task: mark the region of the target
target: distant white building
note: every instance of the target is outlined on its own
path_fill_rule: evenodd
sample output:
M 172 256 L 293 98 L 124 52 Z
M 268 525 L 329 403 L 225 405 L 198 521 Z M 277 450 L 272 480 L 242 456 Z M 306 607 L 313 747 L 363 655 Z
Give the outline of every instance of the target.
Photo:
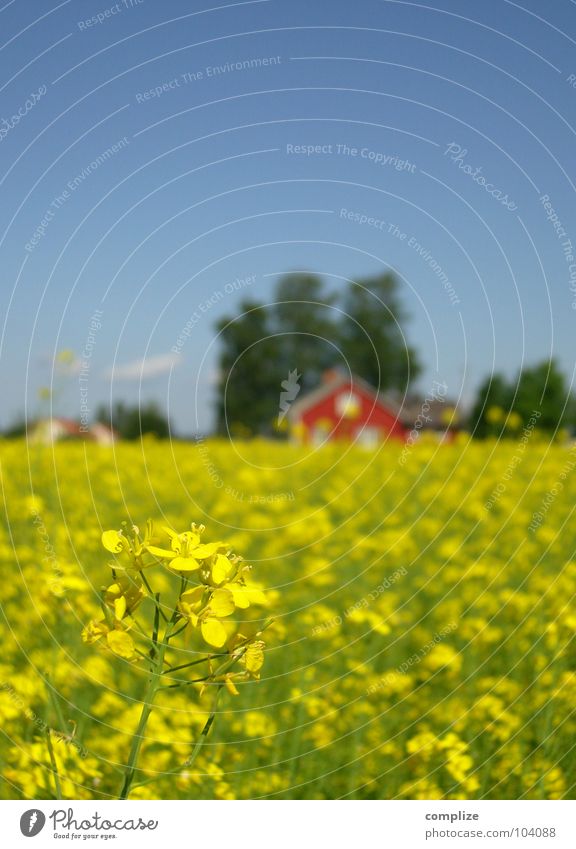
M 77 421 L 61 417 L 53 417 L 38 421 L 31 430 L 30 438 L 34 442 L 49 444 L 65 440 L 88 440 L 104 445 L 111 445 L 118 439 L 117 434 L 107 425 L 100 423 L 96 423 L 83 428 Z

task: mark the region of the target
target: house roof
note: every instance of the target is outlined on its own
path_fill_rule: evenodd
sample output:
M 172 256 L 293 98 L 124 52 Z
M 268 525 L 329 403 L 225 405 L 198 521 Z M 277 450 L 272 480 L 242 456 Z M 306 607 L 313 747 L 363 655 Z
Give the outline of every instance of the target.
M 444 426 L 443 417 L 447 409 L 456 406 L 447 400 L 424 398 L 414 395 L 407 395 L 403 396 L 389 392 L 378 392 L 373 386 L 363 379 L 355 375 L 349 375 L 335 371 L 317 388 L 311 391 L 293 403 L 287 415 L 291 421 L 297 420 L 307 411 L 315 406 L 341 387 L 349 386 L 359 388 L 374 398 L 377 403 L 384 407 L 396 417 L 404 426 L 413 427 L 419 416 L 425 415 L 431 420 L 426 422 L 427 427 L 435 427 Z M 425 402 L 427 406 L 423 412 Z
M 395 414 L 400 410 L 394 400 L 386 398 L 383 393 L 379 394 L 369 383 L 354 375 L 349 376 L 339 372 L 331 372 L 329 377 L 318 387 L 294 402 L 291 406 L 288 415 L 292 418 L 297 418 L 330 395 L 340 387 L 351 385 L 360 388 Z

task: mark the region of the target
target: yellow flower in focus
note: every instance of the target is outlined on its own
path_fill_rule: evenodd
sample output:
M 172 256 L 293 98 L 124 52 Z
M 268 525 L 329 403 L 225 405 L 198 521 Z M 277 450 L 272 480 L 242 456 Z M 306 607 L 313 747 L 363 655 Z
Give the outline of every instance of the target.
M 100 641 L 105 636 L 107 646 L 114 654 L 128 660 L 134 660 L 138 658 L 134 642 L 129 634 L 119 626 L 119 622 L 117 628 L 112 628 L 103 620 L 96 621 L 92 620 L 82 633 L 82 641 L 89 644 Z
M 249 675 L 254 678 L 260 678 L 260 671 L 264 662 L 264 643 L 261 641 L 255 641 L 250 643 L 241 658 L 241 664 Z
M 225 589 L 217 589 L 211 592 L 203 586 L 199 586 L 182 594 L 179 604 L 179 609 L 182 614 L 194 628 L 199 626 L 203 638 L 210 645 L 216 648 L 221 648 L 226 643 L 228 636 L 227 630 L 219 620 L 232 614 L 235 609 L 234 599 L 231 592 Z
M 106 604 L 114 609 L 115 617 L 119 620 L 123 619 L 126 615 L 131 615 L 144 598 L 144 594 L 141 581 L 137 580 L 132 580 L 125 575 L 121 575 L 116 582 L 108 587 L 105 592 L 104 599 Z
M 105 620 L 93 620 L 82 630 L 82 640 L 86 643 L 91 644 L 96 642 L 108 633 L 110 629 Z
M 119 532 L 114 530 L 109 530 L 102 533 L 102 544 L 106 550 L 112 553 L 120 553 L 121 551 L 129 548 L 128 540 Z
M 171 548 L 168 550 L 149 543 L 146 547 L 148 552 L 162 560 L 167 560 L 170 569 L 179 573 L 196 572 L 204 566 L 204 562 L 210 560 L 217 554 L 227 549 L 225 544 L 220 542 L 202 544 L 201 535 L 205 529 L 203 525 L 198 526 L 193 523 L 192 530 L 179 534 L 167 527 L 163 529 L 170 539 Z
M 118 630 L 110 630 L 107 635 L 107 642 L 109 647 L 113 653 L 122 658 L 129 660 L 133 660 L 137 658 L 134 642 L 127 632 Z

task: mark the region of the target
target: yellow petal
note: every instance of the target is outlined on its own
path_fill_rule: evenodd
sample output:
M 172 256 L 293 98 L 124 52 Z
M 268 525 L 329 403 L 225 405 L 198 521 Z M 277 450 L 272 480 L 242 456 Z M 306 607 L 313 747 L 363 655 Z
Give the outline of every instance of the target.
M 171 569 L 182 572 L 197 571 L 200 567 L 200 563 L 192 557 L 175 556 L 173 560 L 171 560 L 169 565 Z
M 82 630 L 82 640 L 86 643 L 94 643 L 109 631 L 109 627 L 104 620 L 93 620 Z
M 239 695 L 239 692 L 234 683 L 227 675 L 225 679 L 225 684 L 226 688 L 230 694 L 235 695 Z
M 209 645 L 220 649 L 225 643 L 227 639 L 227 633 L 223 625 L 218 619 L 212 618 L 207 618 L 202 621 L 201 626 L 201 632 L 204 639 Z
M 151 545 L 146 546 L 146 550 L 153 555 L 159 558 L 166 559 L 173 559 L 176 555 L 175 551 L 165 549 Z
M 119 553 L 124 548 L 124 538 L 116 531 L 110 530 L 102 533 L 102 538 L 101 536 L 102 543 L 105 549 L 113 553 Z
M 257 587 L 247 586 L 246 591 L 251 604 L 267 605 L 268 601 L 265 594 L 262 590 Z
M 131 659 L 135 657 L 135 648 L 134 643 L 130 635 L 122 631 L 115 630 L 108 633 L 107 637 L 107 641 L 110 648 L 116 655 L 126 659 Z
M 249 645 L 244 656 L 244 665 L 247 670 L 252 673 L 257 673 L 262 668 L 264 661 L 264 655 L 263 648 L 258 645 Z
M 189 555 L 199 559 L 205 559 L 212 556 L 222 549 L 226 547 L 224 543 L 218 542 L 213 543 L 202 544 L 193 548 L 189 551 Z
M 266 599 L 263 592 L 257 588 L 244 586 L 239 584 L 231 584 L 227 587 L 232 593 L 236 607 L 243 609 L 248 608 L 252 604 L 266 604 Z
M 114 600 L 114 607 L 115 615 L 116 619 L 121 620 L 124 616 L 126 612 L 127 606 L 126 597 L 122 596 Z
M 233 613 L 235 609 L 234 599 L 231 592 L 226 589 L 216 589 L 212 595 L 209 606 L 211 613 L 218 617 L 224 617 Z
M 188 605 L 194 605 L 201 601 L 202 597 L 204 593 L 204 586 L 199 586 L 192 589 L 186 591 L 180 596 L 180 601 Z
M 245 609 L 250 606 L 250 600 L 244 586 L 237 584 L 231 584 L 228 588 L 232 594 L 236 608 Z
M 223 583 L 231 578 L 236 570 L 236 566 L 223 554 L 218 554 L 212 567 L 212 580 L 214 584 L 219 584 Z

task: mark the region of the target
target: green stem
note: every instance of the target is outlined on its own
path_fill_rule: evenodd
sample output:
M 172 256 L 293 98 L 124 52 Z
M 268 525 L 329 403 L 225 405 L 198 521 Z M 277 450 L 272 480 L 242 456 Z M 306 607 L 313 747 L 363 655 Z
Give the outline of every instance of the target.
M 140 787 L 151 783 L 165 777 L 181 773 L 182 769 L 190 767 L 196 759 L 203 745 L 214 722 L 216 715 L 216 710 L 219 697 L 223 684 L 218 684 L 211 712 L 206 722 L 190 756 L 183 765 L 180 765 L 171 770 L 164 772 L 146 780 L 138 783 L 134 787 Z
M 170 635 L 170 638 L 174 638 L 188 627 L 188 621 L 186 621 L 184 625 L 183 625 L 176 631 L 174 633 Z
M 156 593 L 154 596 L 155 602 L 155 609 L 153 631 L 153 643 L 157 645 L 159 628 L 160 612 L 160 594 Z
M 129 795 L 137 768 L 137 761 L 144 737 L 146 727 L 160 683 L 163 670 L 165 653 L 169 647 L 169 640 L 173 635 L 172 631 L 178 619 L 178 607 L 176 603 L 170 620 L 167 625 L 161 642 L 156 643 L 157 649 L 154 666 L 150 674 L 146 691 L 142 704 L 142 709 L 137 729 L 133 737 L 119 800 L 127 800 Z M 196 759 L 204 743 L 216 716 L 216 711 L 219 695 L 224 684 L 218 682 L 212 710 L 189 759 L 186 763 L 186 767 L 192 765 Z M 240 658 L 246 649 L 236 653 L 216 670 L 214 678 L 228 671 Z M 272 620 L 267 620 L 262 630 L 270 624 Z M 181 589 L 185 586 L 186 581 L 182 580 Z M 148 782 L 141 782 L 138 786 Z
M 194 679 L 177 684 L 167 685 L 160 689 L 164 690 L 176 688 L 188 686 L 197 683 L 205 682 L 210 680 L 210 675 L 199 679 Z
M 66 728 L 66 726 L 62 712 L 49 674 L 46 674 L 46 684 L 49 697 L 50 700 L 60 726 L 60 730 L 64 732 Z
M 122 788 L 118 798 L 123 801 L 128 798 L 136 770 L 138 757 L 144 738 L 144 734 L 149 717 L 153 707 L 154 699 L 160 683 L 165 651 L 167 647 L 167 627 L 163 642 L 158 644 L 156 661 L 148 681 L 148 685 L 143 700 L 142 709 L 138 725 L 132 740 L 128 761 L 124 775 Z
M 46 733 L 47 746 L 52 767 L 55 785 L 57 799 L 63 799 L 63 796 L 58 773 L 57 765 L 50 735 L 50 728 L 47 728 Z
M 218 684 L 211 712 L 204 726 L 197 742 L 190 756 L 186 762 L 186 768 L 191 767 L 199 754 L 203 745 L 205 742 L 216 716 L 217 705 L 223 685 Z
M 148 590 L 150 596 L 154 602 L 157 613 L 156 615 L 160 615 L 165 622 L 169 621 L 168 620 L 162 609 L 158 599 L 146 577 L 143 571 L 140 573 L 143 582 Z
M 168 667 L 162 674 L 166 675 L 189 667 L 203 663 L 220 656 L 226 656 L 227 652 L 224 653 L 208 655 L 195 661 L 190 662 L 179 666 L 173 667 L 168 666 Z

